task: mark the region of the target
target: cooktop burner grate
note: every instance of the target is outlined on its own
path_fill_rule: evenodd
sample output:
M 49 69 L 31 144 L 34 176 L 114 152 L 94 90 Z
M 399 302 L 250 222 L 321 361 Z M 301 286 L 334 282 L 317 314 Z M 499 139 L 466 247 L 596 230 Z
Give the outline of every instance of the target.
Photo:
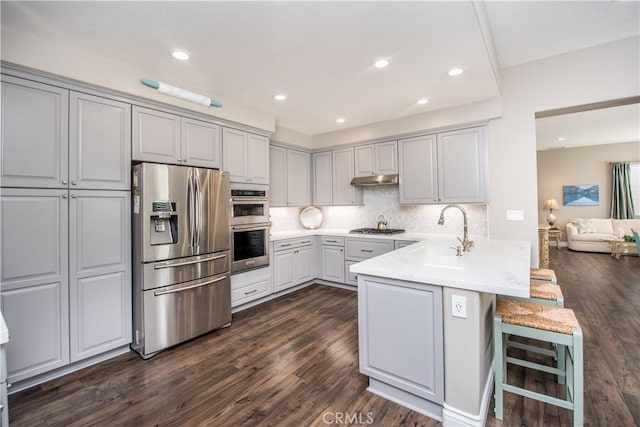
M 403 229 L 382 229 L 382 230 L 375 228 L 360 228 L 358 229 L 350 230 L 350 233 L 357 234 L 383 234 L 390 235 L 397 234 L 405 232 L 405 230 Z

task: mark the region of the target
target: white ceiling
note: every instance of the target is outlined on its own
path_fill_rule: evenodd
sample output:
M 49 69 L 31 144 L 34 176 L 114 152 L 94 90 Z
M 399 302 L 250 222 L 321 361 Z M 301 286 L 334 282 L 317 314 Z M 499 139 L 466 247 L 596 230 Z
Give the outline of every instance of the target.
M 479 22 L 483 19 L 469 1 L 441 2 L 136 2 L 13 2 L 1 1 L 2 31 L 10 29 L 61 42 L 136 66 L 122 69 L 154 70 L 147 76 L 128 75 L 132 82 L 143 77 L 164 82 L 229 103 L 254 108 L 275 116 L 278 125 L 311 135 L 497 97 L 500 93 Z M 639 2 L 485 2 L 486 12 L 501 68 L 637 35 L 640 31 Z M 176 47 L 191 52 L 192 59 L 184 64 L 168 55 Z M 392 64 L 384 70 L 373 69 L 372 62 L 381 57 L 389 58 Z M 466 73 L 454 78 L 447 76 L 447 70 L 460 66 Z M 289 99 L 280 103 L 272 98 L 278 92 L 286 93 Z M 418 106 L 415 101 L 424 96 L 431 102 Z M 336 117 L 345 117 L 346 123 L 340 125 L 335 122 Z

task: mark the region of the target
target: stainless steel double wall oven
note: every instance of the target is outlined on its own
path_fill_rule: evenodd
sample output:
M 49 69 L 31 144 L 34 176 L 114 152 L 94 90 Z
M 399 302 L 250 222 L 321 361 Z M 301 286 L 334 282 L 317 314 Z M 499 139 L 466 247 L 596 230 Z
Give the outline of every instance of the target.
M 148 163 L 134 165 L 132 172 L 133 229 L 133 314 L 134 334 L 132 348 L 145 359 L 161 350 L 231 323 L 230 268 L 230 192 L 228 172 L 209 169 Z
M 232 259 L 231 268 L 232 273 L 236 273 L 257 268 L 269 266 L 268 252 L 269 226 L 269 213 L 268 192 L 266 186 L 251 184 L 231 184 L 231 254 Z

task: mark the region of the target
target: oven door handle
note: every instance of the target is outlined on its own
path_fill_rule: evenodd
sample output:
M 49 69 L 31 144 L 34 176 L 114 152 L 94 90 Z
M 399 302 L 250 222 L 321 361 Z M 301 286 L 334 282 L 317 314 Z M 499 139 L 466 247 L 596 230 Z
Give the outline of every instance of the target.
M 228 255 L 222 254 L 208 258 L 196 260 L 186 261 L 182 261 L 174 262 L 168 261 L 162 264 L 158 264 L 154 265 L 154 269 L 159 269 L 175 267 L 189 265 L 196 264 L 204 262 L 208 262 L 224 258 Z
M 227 278 L 226 274 L 225 276 L 220 277 L 212 280 L 197 284 L 183 287 L 182 288 L 165 291 L 158 291 L 154 292 L 154 296 L 159 296 L 169 294 L 176 293 L 192 289 L 201 287 L 215 283 L 223 280 Z
M 267 197 L 263 197 L 249 198 L 250 197 L 244 198 L 232 197 L 230 202 L 237 203 L 244 203 L 261 202 L 265 202 L 269 201 Z
M 257 224 L 237 225 L 232 226 L 233 231 L 234 230 L 256 230 L 268 228 L 270 225 L 270 223 L 261 223 Z

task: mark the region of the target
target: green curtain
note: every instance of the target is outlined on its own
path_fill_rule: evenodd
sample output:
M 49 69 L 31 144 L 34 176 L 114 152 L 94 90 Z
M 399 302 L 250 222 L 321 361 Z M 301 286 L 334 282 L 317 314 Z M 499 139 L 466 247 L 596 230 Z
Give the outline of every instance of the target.
M 612 173 L 613 177 L 612 182 L 612 193 L 611 218 L 620 219 L 630 219 L 634 218 L 634 208 L 631 190 L 630 171 L 630 167 L 628 163 L 612 163 Z

